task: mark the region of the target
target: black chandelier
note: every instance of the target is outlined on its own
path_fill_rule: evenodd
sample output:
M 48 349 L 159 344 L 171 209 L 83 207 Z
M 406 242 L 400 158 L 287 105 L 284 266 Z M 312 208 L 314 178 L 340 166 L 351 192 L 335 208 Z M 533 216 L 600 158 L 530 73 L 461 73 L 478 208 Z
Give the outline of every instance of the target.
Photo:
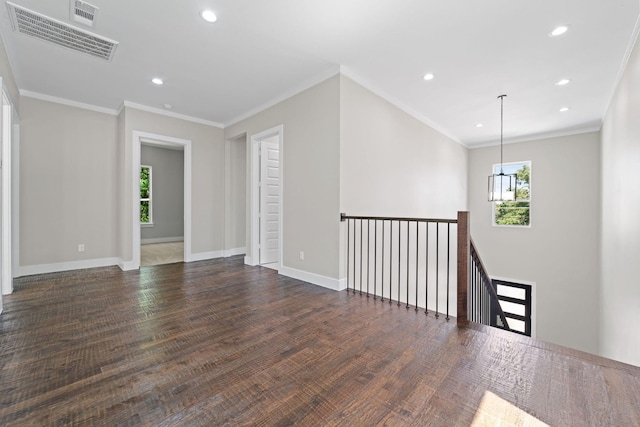
M 517 174 L 505 174 L 503 170 L 503 106 L 504 98 L 508 95 L 501 95 L 497 97 L 499 98 L 501 107 L 500 112 L 500 173 L 498 174 L 494 173 L 488 177 L 488 201 L 493 202 L 513 201 L 517 200 Z

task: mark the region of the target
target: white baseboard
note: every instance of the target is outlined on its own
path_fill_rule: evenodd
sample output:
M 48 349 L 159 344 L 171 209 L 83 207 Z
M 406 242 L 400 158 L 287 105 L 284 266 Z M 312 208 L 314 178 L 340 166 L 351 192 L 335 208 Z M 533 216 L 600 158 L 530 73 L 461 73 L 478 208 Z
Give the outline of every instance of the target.
M 221 249 L 217 251 L 206 252 L 198 253 L 193 253 L 187 258 L 189 259 L 185 259 L 185 262 L 190 262 L 206 260 L 219 258 L 223 257 L 224 253 Z
M 176 237 L 157 238 L 145 239 L 141 239 L 141 244 L 148 244 L 161 243 L 180 242 L 184 241 L 184 237 L 182 236 L 178 236 Z
M 340 291 L 346 289 L 346 279 L 339 279 L 331 278 L 313 273 L 308 272 L 287 267 L 281 266 L 278 270 L 279 274 L 290 277 L 333 290 Z
M 138 269 L 134 263 L 133 261 L 124 261 L 120 259 L 117 264 L 120 268 L 121 270 L 125 271 L 136 270 Z
M 253 261 L 252 257 L 248 256 L 245 256 L 244 259 L 244 263 L 245 265 L 254 266 L 256 265 Z
M 246 248 L 244 247 L 240 248 L 237 248 L 224 250 L 224 257 L 229 257 L 238 255 L 242 255 L 246 254 Z
M 120 265 L 121 261 L 116 258 L 105 258 L 101 259 L 97 259 L 47 264 L 24 266 L 18 266 L 18 277 L 40 274 L 50 273 L 83 269 L 102 267 Z

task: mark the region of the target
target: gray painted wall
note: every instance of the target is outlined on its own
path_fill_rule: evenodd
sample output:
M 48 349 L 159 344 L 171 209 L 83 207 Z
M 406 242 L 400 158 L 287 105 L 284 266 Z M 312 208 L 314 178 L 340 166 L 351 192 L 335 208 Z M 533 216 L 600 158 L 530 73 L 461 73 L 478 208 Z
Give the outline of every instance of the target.
M 122 185 L 120 195 L 120 211 L 119 219 L 121 244 L 119 258 L 125 262 L 131 261 L 133 257 L 132 250 L 133 237 L 131 233 L 133 224 L 132 209 L 133 192 L 132 187 L 131 155 L 133 148 L 133 131 L 147 132 L 158 135 L 190 140 L 192 148 L 192 188 L 191 221 L 192 233 L 191 252 L 194 256 L 211 257 L 222 252 L 224 248 L 225 180 L 224 168 L 225 164 L 225 142 L 222 129 L 205 124 L 196 123 L 177 118 L 163 116 L 125 106 L 124 111 L 124 141 L 120 141 L 124 148 L 118 171 L 122 176 Z
M 471 233 L 490 275 L 495 277 L 535 283 L 537 298 L 537 338 L 551 342 L 594 353 L 598 353 L 598 296 L 600 261 L 599 247 L 600 197 L 599 132 L 504 145 L 504 162 L 531 161 L 531 227 L 492 226 L 492 203 L 487 201 L 487 180 L 492 171 L 492 165 L 500 161 L 499 145 L 469 150 L 469 207 L 471 214 Z
M 226 153 L 227 157 L 226 170 L 226 195 L 225 234 L 225 250 L 235 251 L 233 253 L 244 252 L 246 245 L 246 199 L 247 171 L 246 134 L 240 137 L 226 141 Z
M 339 201 L 340 188 L 339 159 L 339 77 L 335 76 L 244 120 L 225 128 L 226 139 L 233 139 L 241 135 L 247 134 L 247 144 L 251 144 L 251 136 L 280 125 L 284 126 L 284 136 L 281 142 L 281 169 L 284 182 L 282 187 L 283 219 L 283 253 L 282 266 L 332 279 L 339 279 L 340 240 Z M 305 260 L 299 260 L 299 251 L 305 251 Z M 247 244 L 247 255 L 251 258 L 250 248 Z
M 184 151 L 151 146 L 142 145 L 141 150 L 141 165 L 152 166 L 152 215 L 153 225 L 141 227 L 141 240 L 143 244 L 147 240 L 170 239 L 176 241 L 182 240 L 184 231 Z
M 22 97 L 20 106 L 21 124 L 20 177 L 20 266 L 26 266 L 111 258 L 117 256 L 117 148 L 117 118 L 114 116 L 26 97 Z M 78 252 L 78 244 L 85 244 L 85 251 Z

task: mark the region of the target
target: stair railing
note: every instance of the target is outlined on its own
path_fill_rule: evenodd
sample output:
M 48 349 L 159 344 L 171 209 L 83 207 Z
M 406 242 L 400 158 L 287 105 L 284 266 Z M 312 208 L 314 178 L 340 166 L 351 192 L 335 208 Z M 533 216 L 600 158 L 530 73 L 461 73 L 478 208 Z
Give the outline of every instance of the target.
M 346 222 L 347 234 L 347 291 L 382 301 L 394 302 L 399 306 L 404 305 L 406 309 L 413 307 L 415 311 L 423 309 L 425 313 L 434 312 L 436 319 L 443 313 L 446 319 L 450 320 L 450 310 L 453 276 L 455 272 L 452 267 L 456 256 L 455 239 L 452 243 L 452 235 L 455 231 L 457 219 L 447 219 L 360 216 L 341 215 L 341 221 Z
M 457 281 L 458 289 L 457 324 L 465 325 L 470 321 L 509 330 L 508 322 L 502 309 L 495 289 L 470 235 L 469 212 L 458 212 L 458 272 Z
M 451 263 L 457 262 L 456 280 L 457 284 L 456 322 L 460 325 L 466 325 L 470 321 L 509 330 L 507 319 L 502 309 L 495 289 L 470 235 L 469 212 L 460 211 L 455 219 L 355 216 L 341 214 L 341 221 L 347 222 L 347 291 L 376 300 L 394 302 L 400 307 L 403 303 L 408 310 L 413 305 L 415 312 L 422 308 L 427 315 L 432 310 L 437 318 L 443 313 L 450 320 L 450 301 L 452 274 Z M 457 241 L 451 242 L 451 232 L 457 233 Z

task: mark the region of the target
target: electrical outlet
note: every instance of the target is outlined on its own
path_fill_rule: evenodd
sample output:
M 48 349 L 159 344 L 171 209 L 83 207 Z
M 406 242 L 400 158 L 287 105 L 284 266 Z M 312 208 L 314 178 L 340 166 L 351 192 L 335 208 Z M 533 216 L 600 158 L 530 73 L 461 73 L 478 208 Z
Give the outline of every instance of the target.
M 78 247 L 78 251 L 80 252 L 84 252 L 85 250 L 85 245 L 83 244 L 79 244 Z
M 305 252 L 301 251 L 300 250 L 299 255 L 300 260 L 304 260 L 304 253 Z

